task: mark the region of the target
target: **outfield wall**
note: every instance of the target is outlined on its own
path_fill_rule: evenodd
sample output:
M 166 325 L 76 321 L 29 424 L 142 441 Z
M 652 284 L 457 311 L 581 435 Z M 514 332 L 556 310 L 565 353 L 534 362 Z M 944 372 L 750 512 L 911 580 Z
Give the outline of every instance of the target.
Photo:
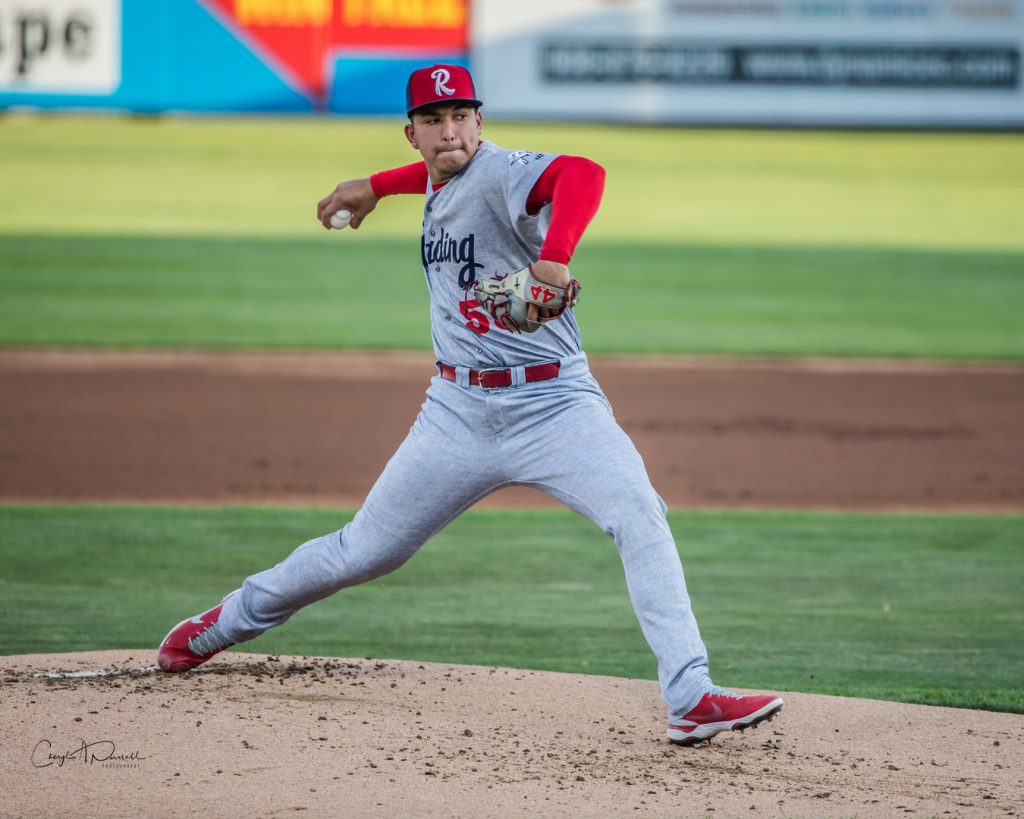
M 403 107 L 405 78 L 414 67 L 438 61 L 472 64 L 489 117 L 605 120 L 633 122 L 757 125 L 1020 128 L 1024 123 L 1021 54 L 1024 44 L 1024 0 L 515 0 L 163 0 L 0 0 L 0 107 L 101 108 L 138 111 L 283 112 L 328 111 L 345 114 L 393 114 Z

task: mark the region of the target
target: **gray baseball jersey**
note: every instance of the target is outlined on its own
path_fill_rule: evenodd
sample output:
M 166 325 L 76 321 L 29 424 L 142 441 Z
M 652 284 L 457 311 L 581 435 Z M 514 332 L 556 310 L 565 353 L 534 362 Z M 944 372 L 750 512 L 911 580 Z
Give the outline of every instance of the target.
M 449 364 L 475 368 L 519 365 L 565 358 L 581 352 L 581 337 L 572 309 L 532 334 L 514 334 L 498 326 L 473 298 L 472 285 L 476 280 L 517 271 L 537 259 L 550 221 L 550 204 L 531 217 L 526 211 L 527 199 L 536 182 L 557 154 L 518 151 L 510 152 L 484 140 L 464 170 L 435 192 L 428 186 L 423 225 L 422 258 L 429 293 L 433 344 L 437 359 Z

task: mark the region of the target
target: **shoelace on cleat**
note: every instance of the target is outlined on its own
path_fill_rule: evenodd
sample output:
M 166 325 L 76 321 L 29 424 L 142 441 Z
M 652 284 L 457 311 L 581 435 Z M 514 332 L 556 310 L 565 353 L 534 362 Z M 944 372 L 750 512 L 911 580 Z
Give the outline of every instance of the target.
M 736 693 L 726 689 L 714 685 L 708 693 L 713 696 L 722 696 L 735 699 L 741 699 L 742 695 Z
M 214 623 L 203 631 L 189 639 L 188 644 L 189 650 L 199 656 L 204 657 L 234 644 L 227 638 L 219 628 L 219 623 Z

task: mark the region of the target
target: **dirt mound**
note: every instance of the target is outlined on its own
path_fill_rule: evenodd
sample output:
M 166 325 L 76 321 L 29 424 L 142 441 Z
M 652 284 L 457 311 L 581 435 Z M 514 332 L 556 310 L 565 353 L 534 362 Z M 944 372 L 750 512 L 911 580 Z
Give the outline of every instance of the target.
M 506 669 L 367 659 L 353 660 L 225 653 L 196 673 L 166 676 L 152 668 L 152 650 L 0 657 L 0 749 L 4 769 L 3 815 L 156 816 L 191 815 L 269 816 L 308 811 L 313 815 L 592 816 L 627 815 L 899 815 L 1015 816 L 1024 802 L 1024 716 L 788 693 L 782 715 L 757 729 L 723 735 L 700 748 L 677 748 L 664 739 L 663 711 L 655 682 Z

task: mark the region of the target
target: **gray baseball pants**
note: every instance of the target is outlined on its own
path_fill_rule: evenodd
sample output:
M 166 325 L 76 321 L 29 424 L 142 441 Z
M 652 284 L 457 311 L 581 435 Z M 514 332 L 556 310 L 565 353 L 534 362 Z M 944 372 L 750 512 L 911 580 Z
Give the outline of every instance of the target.
M 540 489 L 592 521 L 613 538 L 624 566 L 629 595 L 644 635 L 657 659 L 662 693 L 672 718 L 687 713 L 710 687 L 706 653 L 691 607 L 680 560 L 667 522 L 665 505 L 652 487 L 640 455 L 614 418 L 610 407 L 581 354 L 564 360 L 558 379 L 525 384 L 521 368 L 514 368 L 514 386 L 492 391 L 468 385 L 468 371 L 458 367 L 457 383 L 433 377 L 421 410 L 408 435 L 385 468 L 353 520 L 340 530 L 304 543 L 277 566 L 249 577 L 221 611 L 220 628 L 234 642 L 244 642 L 289 619 L 297 610 L 344 588 L 361 584 L 398 569 L 433 535 L 483 497 L 507 485 L 528 485 Z

